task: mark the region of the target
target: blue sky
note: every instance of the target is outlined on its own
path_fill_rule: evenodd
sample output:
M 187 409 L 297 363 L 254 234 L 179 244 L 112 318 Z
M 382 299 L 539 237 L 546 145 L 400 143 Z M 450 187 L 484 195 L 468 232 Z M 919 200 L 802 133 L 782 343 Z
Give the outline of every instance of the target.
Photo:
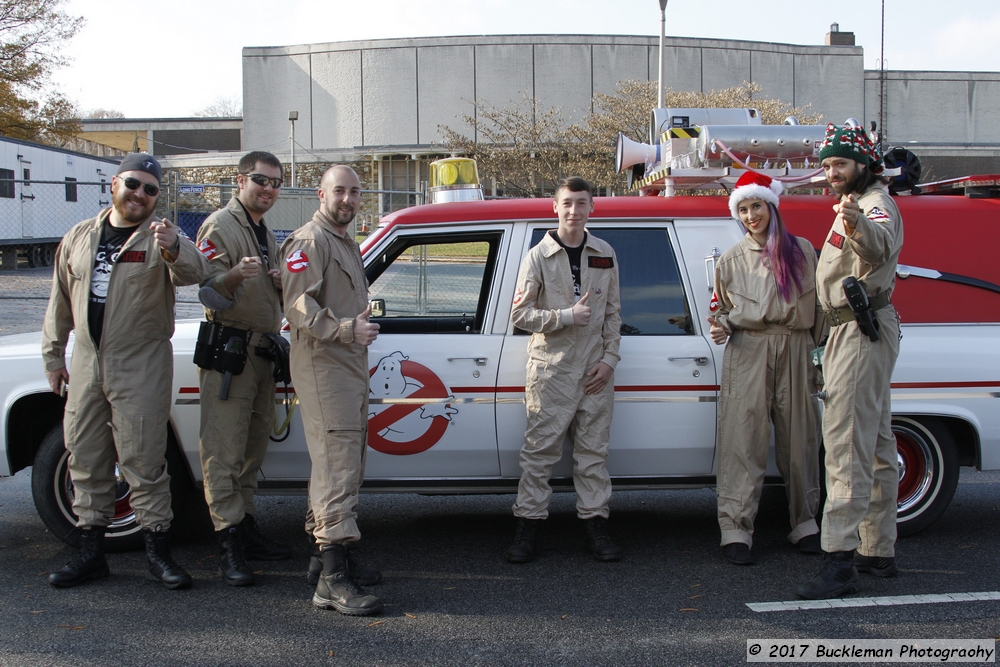
M 238 98 L 242 95 L 241 51 L 244 46 L 273 46 L 360 39 L 479 34 L 659 34 L 658 0 L 470 0 L 446 3 L 423 0 L 241 0 L 230 4 L 211 0 L 131 1 L 69 0 L 66 11 L 87 18 L 87 26 L 62 52 L 74 60 L 54 77 L 59 88 L 85 110 L 100 107 L 118 109 L 130 117 L 172 117 L 189 115 L 220 97 Z M 881 45 L 880 0 L 855 0 L 848 2 L 815 2 L 808 0 L 668 0 L 666 33 L 673 36 L 747 40 L 801 44 L 822 44 L 831 23 L 838 22 L 841 30 L 855 32 L 857 44 L 865 48 L 865 68 L 877 69 Z M 995 0 L 952 0 L 942 12 L 943 3 L 926 0 L 886 0 L 885 61 L 888 69 L 1000 72 L 1000 3 Z M 125 48 L 129 35 L 141 36 L 136 49 Z

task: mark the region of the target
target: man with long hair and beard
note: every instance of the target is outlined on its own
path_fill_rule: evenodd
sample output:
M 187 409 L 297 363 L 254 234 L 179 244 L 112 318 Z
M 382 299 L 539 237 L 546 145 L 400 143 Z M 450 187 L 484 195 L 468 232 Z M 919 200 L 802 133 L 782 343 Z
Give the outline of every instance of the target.
M 752 565 L 753 525 L 760 501 L 773 423 L 776 463 L 785 482 L 791 528 L 787 539 L 805 554 L 820 554 L 819 529 L 815 518 L 819 508 L 819 451 L 817 417 L 811 394 L 815 385 L 815 372 L 808 357 L 822 331 L 816 324 L 815 251 L 808 241 L 786 232 L 778 208 L 781 183 L 764 175 L 749 171 L 739 178 L 729 200 L 731 215 L 742 223 L 747 235 L 720 257 L 715 274 L 715 290 L 708 319 L 712 341 L 721 345 L 729 339 L 723 362 L 718 428 L 718 514 L 724 558 L 735 565 Z
M 797 594 L 810 600 L 831 598 L 858 591 L 859 571 L 882 577 L 893 577 L 898 571 L 894 555 L 898 478 L 896 444 L 891 429 L 890 381 L 899 349 L 899 318 L 889 299 L 894 288 L 897 263 L 903 241 L 901 214 L 887 191 L 881 159 L 874 144 L 861 127 L 830 125 L 819 154 L 827 179 L 840 199 L 833 207 L 836 217 L 823 245 L 816 276 L 817 294 L 831 328 L 823 362 L 827 396 L 823 420 L 827 496 L 822 525 L 822 547 L 827 553 L 824 569 L 815 577 L 799 585 Z M 877 341 L 861 331 L 845 293 L 844 280 L 854 276 L 864 287 L 877 328 Z

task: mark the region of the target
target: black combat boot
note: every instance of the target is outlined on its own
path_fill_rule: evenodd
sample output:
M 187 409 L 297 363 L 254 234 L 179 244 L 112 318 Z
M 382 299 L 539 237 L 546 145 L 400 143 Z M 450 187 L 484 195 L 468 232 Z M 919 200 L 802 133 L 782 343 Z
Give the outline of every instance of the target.
M 254 517 L 249 514 L 245 514 L 244 518 L 240 524 L 243 554 L 246 560 L 276 561 L 289 559 L 292 555 L 292 548 L 276 542 L 263 535 L 258 529 Z
M 535 558 L 537 550 L 537 535 L 543 519 L 533 519 L 518 518 L 513 544 L 505 551 L 505 557 L 508 562 L 515 563 L 526 563 L 531 561 Z
M 192 584 L 192 577 L 172 559 L 169 546 L 169 531 L 160 529 L 152 530 L 143 527 L 142 532 L 145 542 L 149 579 L 161 583 L 168 589 L 180 589 L 189 588 Z
M 323 569 L 312 600 L 315 606 L 322 609 L 334 609 L 345 615 L 358 616 L 374 615 L 382 611 L 382 602 L 376 597 L 368 594 L 360 588 L 351 576 L 347 550 L 343 544 L 326 545 L 320 550 Z
M 588 548 L 597 561 L 619 561 L 623 555 L 621 549 L 613 543 L 607 532 L 607 518 L 597 516 L 590 519 L 585 520 Z
M 859 590 L 859 576 L 854 564 L 854 551 L 834 552 L 826 554 L 824 568 L 817 576 L 799 585 L 796 591 L 798 596 L 807 599 L 827 599 L 839 597 Z
M 89 580 L 107 577 L 110 573 L 104 554 L 104 547 L 105 527 L 91 527 L 80 530 L 79 550 L 62 569 L 49 575 L 49 583 L 55 587 L 72 587 Z
M 255 580 L 252 569 L 245 560 L 244 549 L 241 542 L 242 532 L 239 526 L 232 526 L 216 532 L 216 537 L 220 547 L 220 551 L 218 556 L 219 572 L 226 584 L 233 586 L 248 586 L 254 584 Z
M 854 564 L 858 572 L 868 573 L 878 577 L 885 578 L 897 576 L 899 570 L 894 557 L 872 557 L 856 554 L 854 557 Z
M 348 550 L 349 568 L 356 583 L 360 586 L 370 586 L 379 584 L 382 580 L 382 574 L 378 569 L 366 567 L 359 564 L 354 558 L 349 547 Z M 307 573 L 307 582 L 314 586 L 318 583 L 323 567 L 319 549 L 314 536 L 309 535 L 310 549 L 310 558 Z

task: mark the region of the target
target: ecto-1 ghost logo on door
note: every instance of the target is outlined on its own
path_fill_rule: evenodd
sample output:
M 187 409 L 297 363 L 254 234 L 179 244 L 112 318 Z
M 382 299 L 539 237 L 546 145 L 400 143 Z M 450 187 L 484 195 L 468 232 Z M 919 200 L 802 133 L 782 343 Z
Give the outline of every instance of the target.
M 442 381 L 429 368 L 412 361 L 399 350 L 381 358 L 370 371 L 370 401 L 368 445 L 377 451 L 387 454 L 398 455 L 416 454 L 428 450 L 441 439 L 452 419 L 459 411 L 447 402 L 455 399 Z

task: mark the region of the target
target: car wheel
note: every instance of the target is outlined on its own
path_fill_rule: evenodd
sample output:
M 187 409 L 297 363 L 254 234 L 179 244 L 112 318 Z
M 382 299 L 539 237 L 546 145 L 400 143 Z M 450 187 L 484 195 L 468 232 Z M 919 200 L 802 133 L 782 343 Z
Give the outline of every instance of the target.
M 68 468 L 69 454 L 65 447 L 62 424 L 59 424 L 50 431 L 43 440 L 35 456 L 32 472 L 32 493 L 36 508 L 46 527 L 57 537 L 71 546 L 77 546 L 80 531 L 76 528 L 77 517 L 73 511 L 74 491 Z M 169 433 L 166 456 L 168 469 L 171 473 L 171 496 L 175 516 L 174 527 L 189 517 L 200 528 L 208 517 L 203 498 L 182 466 L 174 439 Z M 115 507 L 111 523 L 106 530 L 105 549 L 112 552 L 127 551 L 144 548 L 141 529 L 130 503 L 131 489 L 116 467 Z
M 928 418 L 894 417 L 892 423 L 892 429 L 896 439 L 899 474 L 897 521 L 897 534 L 901 536 L 912 535 L 924 529 L 940 517 L 950 503 L 956 490 L 959 476 L 958 457 L 953 437 L 938 419 Z

